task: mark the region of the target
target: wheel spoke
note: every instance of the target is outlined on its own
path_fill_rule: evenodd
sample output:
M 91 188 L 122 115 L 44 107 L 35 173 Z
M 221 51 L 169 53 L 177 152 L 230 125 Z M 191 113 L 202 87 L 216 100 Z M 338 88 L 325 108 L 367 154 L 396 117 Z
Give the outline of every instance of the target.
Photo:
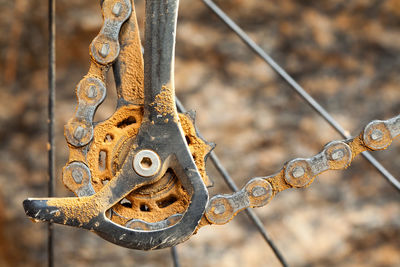
M 171 247 L 171 253 L 173 261 L 173 266 L 176 267 L 180 267 L 179 259 L 177 250 L 175 246 Z
M 245 210 L 247 215 L 251 221 L 255 226 L 264 239 L 271 248 L 278 259 L 283 266 L 288 266 L 282 254 L 277 247 L 273 241 L 269 236 L 261 221 L 257 215 L 250 209 L 248 208 Z M 221 176 L 232 191 L 237 192 L 239 189 L 227 171 L 222 165 L 220 161 L 215 152 L 212 151 L 209 156 L 213 164 Z M 177 110 L 180 112 L 186 112 L 186 110 L 177 97 L 176 99 Z
M 54 130 L 55 118 L 54 114 L 55 108 L 55 80 L 56 76 L 55 71 L 55 0 L 48 0 L 48 31 L 49 35 L 48 46 L 48 111 L 48 142 L 49 146 L 48 155 L 48 196 L 50 197 L 54 196 L 55 186 L 55 145 Z M 48 227 L 48 240 L 47 244 L 48 254 L 48 266 L 50 267 L 54 266 L 54 245 L 53 224 L 49 222 Z
M 315 111 L 339 133 L 346 139 L 350 137 L 350 135 L 318 102 L 310 95 L 278 64 L 258 45 L 222 10 L 211 0 L 202 0 L 205 4 L 208 7 L 234 32 L 238 35 L 241 40 L 254 52 L 260 57 L 278 74 L 283 78 L 300 97 L 308 103 L 311 108 Z M 390 183 L 393 186 L 400 192 L 400 182 L 380 163 L 368 152 L 363 152 L 362 154 L 364 158 L 384 176 Z

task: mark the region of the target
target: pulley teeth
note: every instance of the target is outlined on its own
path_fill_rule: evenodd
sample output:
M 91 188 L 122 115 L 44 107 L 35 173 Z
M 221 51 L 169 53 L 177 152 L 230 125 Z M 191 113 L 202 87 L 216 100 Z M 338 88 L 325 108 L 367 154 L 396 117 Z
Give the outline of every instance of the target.
M 196 113 L 193 109 L 181 114 L 189 119 L 193 126 L 194 133 L 192 138 L 197 138 L 197 143 L 202 145 L 196 149 L 191 149 L 195 162 L 200 172 L 207 187 L 211 187 L 214 185 L 214 181 L 208 176 L 205 166 L 205 164 L 211 152 L 215 147 L 215 143 L 209 142 L 200 134 L 196 125 Z M 198 157 L 202 158 L 201 163 L 197 158 Z M 192 141 L 187 137 L 187 142 Z M 188 143 L 190 149 L 191 145 Z M 181 124 L 182 126 L 182 119 Z

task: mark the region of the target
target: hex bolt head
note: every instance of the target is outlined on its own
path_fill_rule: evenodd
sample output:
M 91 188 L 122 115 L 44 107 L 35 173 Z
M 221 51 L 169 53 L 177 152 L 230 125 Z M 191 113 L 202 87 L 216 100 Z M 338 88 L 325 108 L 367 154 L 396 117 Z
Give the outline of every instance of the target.
M 118 2 L 115 4 L 114 5 L 112 9 L 112 13 L 117 17 L 121 14 L 122 8 L 122 6 L 120 2 Z
M 374 129 L 370 135 L 370 137 L 373 141 L 377 141 L 381 139 L 382 139 L 383 135 L 382 131 L 381 131 L 378 129 Z
M 299 167 L 295 167 L 292 172 L 293 177 L 298 178 L 302 177 L 305 173 L 305 171 L 303 167 L 297 166 Z
M 108 43 L 104 43 L 104 45 L 103 43 L 99 51 L 100 56 L 104 58 L 107 57 L 110 51 L 110 45 Z
M 161 161 L 159 157 L 154 151 L 150 150 L 140 150 L 135 156 L 133 160 L 133 167 L 136 173 L 141 176 L 145 177 L 149 177 L 155 175 L 159 170 L 161 166 Z

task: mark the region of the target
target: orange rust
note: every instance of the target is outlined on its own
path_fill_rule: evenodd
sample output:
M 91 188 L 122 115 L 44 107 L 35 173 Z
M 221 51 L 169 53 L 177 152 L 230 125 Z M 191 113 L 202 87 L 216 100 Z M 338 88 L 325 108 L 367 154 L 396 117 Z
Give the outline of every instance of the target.
M 70 219 L 74 219 L 78 220 L 81 224 L 89 222 L 92 218 L 98 215 L 98 211 L 106 207 L 106 203 L 100 199 L 91 197 L 83 197 L 79 198 L 56 198 L 48 200 L 47 205 L 58 207 L 61 213 L 55 214 L 56 217 L 61 215 L 62 212 L 64 219 L 64 223 Z M 95 202 L 91 202 L 92 199 L 96 200 Z M 83 208 L 77 209 L 78 206 Z
M 121 86 L 118 90 L 118 96 L 132 103 L 139 104 L 143 104 L 144 100 L 144 71 L 143 58 L 141 50 L 141 44 L 139 31 L 134 4 L 132 4 L 132 14 L 126 23 L 122 26 L 120 34 L 120 42 L 124 44 L 124 45 L 121 49 L 118 60 L 120 61 L 123 74 L 121 77 Z
M 136 136 L 140 127 L 143 111 L 141 106 L 128 105 L 130 106 L 124 106 L 119 109 L 107 120 L 97 125 L 94 130 L 94 136 L 91 144 L 90 149 L 87 153 L 87 164 L 92 174 L 92 180 L 93 186 L 96 192 L 103 187 L 102 181 L 109 180 L 115 175 L 115 170 L 120 168 L 116 167 L 115 166 L 114 173 L 112 168 L 115 164 L 119 164 L 115 161 L 121 148 L 127 141 L 129 139 Z M 105 156 L 104 162 L 104 166 L 101 166 L 100 157 L 102 152 Z
M 104 82 L 106 73 L 107 72 L 109 68 L 108 66 L 104 66 L 100 64 L 99 64 L 92 59 L 90 64 L 89 69 L 87 76 L 86 74 L 83 79 L 87 77 L 92 77 L 97 78 L 102 81 Z
M 84 156 L 84 149 L 70 146 L 70 155 L 69 162 L 76 161 L 81 161 L 87 164 L 91 171 L 93 188 L 97 192 L 104 186 L 103 183 L 107 180 L 111 180 L 116 174 L 122 164 L 127 152 L 132 148 L 130 140 L 134 139 L 140 127 L 143 114 L 143 106 L 133 105 L 122 107 L 118 110 L 107 120 L 97 125 L 94 130 L 94 136 L 92 141 L 86 159 Z M 153 188 L 153 192 L 147 188 L 140 188 L 129 194 L 126 198 L 130 203 L 131 207 L 126 207 L 120 203 L 113 206 L 113 210 L 119 215 L 112 216 L 112 220 L 117 223 L 124 224 L 131 219 L 140 219 L 149 222 L 155 222 L 163 220 L 177 213 L 184 213 L 189 204 L 190 198 L 177 177 L 173 177 L 167 184 L 163 183 L 167 174 L 160 181 L 152 185 L 146 186 Z M 212 148 L 197 136 L 193 122 L 187 115 L 179 114 L 182 129 L 189 143 L 188 145 L 201 176 L 206 185 L 211 185 L 210 180 L 206 173 L 205 166 L 205 157 Z M 165 207 L 160 207 L 157 203 L 168 198 L 172 197 L 176 199 L 173 203 Z M 79 186 L 70 178 L 65 184 L 70 190 L 75 191 Z M 100 165 L 99 156 L 102 151 L 106 154 L 105 163 L 102 170 Z M 69 209 L 65 209 L 68 215 L 79 215 L 81 218 L 83 215 Z M 129 121 L 129 118 L 134 118 L 129 125 L 120 125 L 125 121 Z M 140 209 L 144 204 L 151 211 L 144 211 Z M 85 206 L 87 209 L 95 207 Z
M 196 130 L 194 126 L 194 122 L 187 115 L 179 114 L 180 124 L 187 140 L 189 142 L 188 146 L 192 155 L 199 172 L 206 186 L 211 186 L 212 183 L 206 172 L 205 158 L 208 154 L 211 151 L 212 147 L 206 143 L 200 138 L 197 135 Z
M 212 225 L 212 223 L 207 219 L 205 215 L 203 215 L 194 233 L 192 234 L 197 234 L 198 230 L 203 227 L 205 226 Z
M 363 141 L 363 133 L 361 133 L 361 134 L 354 138 L 347 141 L 346 142 L 350 147 L 352 152 L 352 156 L 351 161 L 359 154 L 365 151 L 369 150 L 365 145 Z
M 371 149 L 367 148 L 363 140 L 363 132 L 356 137 L 352 139 L 347 140 L 343 141 L 350 146 L 351 152 L 351 157 L 349 165 L 342 167 L 341 163 L 337 164 L 330 162 L 330 169 L 325 171 L 336 169 L 346 169 L 357 155 L 363 152 Z M 287 183 L 284 177 L 285 173 L 285 167 L 283 167 L 278 173 L 265 179 L 271 183 L 273 190 L 273 196 L 280 192 L 293 187 Z M 215 224 L 214 222 L 210 222 L 204 215 L 202 219 L 198 226 L 196 231 L 203 226 L 208 225 Z M 317 176 L 313 176 L 307 185 L 301 188 L 308 187 L 314 180 Z M 235 216 L 236 216 L 238 212 L 235 212 L 228 222 Z
M 69 163 L 76 161 L 84 162 L 89 168 L 91 172 L 91 183 L 96 192 L 103 191 L 104 185 L 107 181 L 111 181 L 116 176 L 128 153 L 133 147 L 135 138 L 142 122 L 143 116 L 144 90 L 144 69 L 140 38 L 134 5 L 132 5 L 132 13 L 127 22 L 123 24 L 120 33 L 121 50 L 116 64 L 120 70 L 120 84 L 117 90 L 117 96 L 132 104 L 120 108 L 107 120 L 97 125 L 94 129 L 94 135 L 92 140 L 87 146 L 79 148 L 69 145 L 70 150 Z M 131 219 L 139 219 L 149 222 L 157 222 L 177 213 L 184 213 L 189 204 L 190 198 L 177 177 L 169 171 L 156 183 L 135 190 L 126 197 L 132 207 L 127 207 L 120 203 L 114 205 L 113 209 L 118 215 L 112 216 L 112 220 L 117 223 L 124 224 Z M 211 185 L 211 181 L 206 174 L 205 167 L 205 157 L 212 148 L 198 137 L 194 127 L 194 123 L 188 116 L 181 114 L 177 115 L 174 99 L 174 89 L 171 83 L 163 86 L 161 91 L 152 104 L 161 115 L 172 115 L 176 122 L 180 120 L 182 129 L 189 143 L 188 145 L 201 176 L 206 185 Z M 94 203 L 89 201 L 91 197 L 85 197 L 64 202 L 52 203 L 63 206 L 62 211 L 68 218 L 79 217 L 81 222 L 87 221 L 99 207 L 104 208 L 106 204 L 97 199 Z M 104 82 L 106 73 L 110 66 L 99 65 L 91 56 L 91 63 L 88 73 L 84 78 L 95 77 Z M 62 181 L 71 190 L 75 192 L 80 186 L 70 176 Z M 168 196 L 176 199 L 164 207 L 159 201 L 168 200 Z M 83 203 L 84 210 L 77 210 L 72 207 L 79 203 Z M 141 210 L 144 204 L 150 211 Z
M 176 112 L 175 111 L 175 103 L 174 99 L 175 93 L 173 87 L 169 84 L 167 85 L 163 85 L 160 93 L 155 97 L 155 101 L 152 104 L 158 113 L 163 114 L 161 115 L 166 116 L 167 114 L 171 115 L 175 117 Z

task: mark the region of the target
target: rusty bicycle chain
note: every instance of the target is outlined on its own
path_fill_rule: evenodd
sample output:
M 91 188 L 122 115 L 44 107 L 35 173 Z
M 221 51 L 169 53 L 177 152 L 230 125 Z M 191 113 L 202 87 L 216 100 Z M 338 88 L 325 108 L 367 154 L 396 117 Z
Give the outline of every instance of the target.
M 253 178 L 239 191 L 231 194 L 217 195 L 210 199 L 203 219 L 199 227 L 209 224 L 224 224 L 228 222 L 239 212 L 247 208 L 261 207 L 269 203 L 276 194 L 286 189 L 293 188 L 303 188 L 309 186 L 317 175 L 328 170 L 338 170 L 347 168 L 356 155 L 367 150 L 381 150 L 386 148 L 396 136 L 400 134 L 400 116 L 388 120 L 371 122 L 357 138 L 330 142 L 320 153 L 308 159 L 298 158 L 286 163 L 282 169 L 277 174 L 260 178 Z M 88 75 L 80 81 L 77 87 L 78 106 L 74 117 L 68 123 L 65 128 L 65 135 L 69 144 L 75 147 L 80 147 L 81 151 L 88 152 L 84 147 L 89 145 L 93 138 L 93 119 L 95 111 L 104 99 L 106 94 L 105 75 L 111 65 L 119 55 L 120 49 L 118 38 L 122 24 L 130 17 L 133 7 L 129 0 L 120 1 L 112 0 L 105 0 L 102 6 L 102 11 L 104 18 L 104 22 L 100 32 L 94 39 L 90 46 L 91 64 Z M 91 171 L 85 162 L 72 161 L 64 169 L 64 179 L 67 180 L 72 178 L 76 184 L 80 184 L 79 188 L 71 189 L 79 196 L 90 195 L 95 193 L 91 183 Z M 176 222 L 180 216 L 172 215 L 167 218 L 158 222 L 149 222 L 136 218 L 125 222 L 127 227 L 135 227 L 145 229 L 156 229 Z M 71 182 L 63 181 L 67 184 Z
M 372 151 L 385 149 L 390 145 L 394 138 L 400 135 L 400 115 L 384 121 L 378 120 L 370 122 L 358 136 L 354 138 L 341 141 L 333 141 L 327 144 L 321 152 L 314 156 L 309 158 L 297 158 L 292 160 L 285 164 L 281 170 L 277 174 L 265 177 L 251 179 L 241 190 L 231 194 L 221 195 L 217 195 L 210 199 L 205 215 L 211 224 L 224 224 L 228 222 L 239 212 L 247 208 L 261 207 L 265 205 L 278 193 L 286 189 L 293 188 L 302 188 L 307 187 L 312 183 L 316 176 L 328 170 L 339 170 L 346 169 L 357 155 L 368 150 Z
M 122 24 L 128 19 L 132 11 L 131 1 L 127 0 L 119 1 L 105 0 L 102 5 L 102 11 L 104 19 L 104 23 L 100 32 L 94 39 L 90 46 L 91 62 L 88 74 L 78 83 L 76 92 L 78 103 L 74 117 L 70 119 L 64 129 L 65 137 L 71 148 L 79 148 L 79 151 L 67 166 L 63 169 L 63 180 L 66 185 L 76 184 L 75 188 L 68 187 L 79 196 L 91 195 L 95 193 L 91 183 L 91 173 L 86 163 L 87 159 L 87 153 L 94 136 L 94 128 L 93 121 L 96 110 L 106 97 L 106 91 L 105 78 L 106 74 L 114 60 L 118 57 L 120 49 L 119 41 L 119 34 Z
M 90 45 L 91 64 L 87 75 L 78 84 L 76 90 L 78 104 L 74 115 L 65 126 L 64 133 L 70 149 L 70 158 L 63 170 L 63 183 L 79 197 L 90 196 L 97 192 L 119 172 L 119 168 L 129 151 L 142 123 L 144 98 L 143 75 L 143 61 L 135 11 L 131 0 L 103 0 L 101 5 L 104 21 L 101 29 Z M 277 193 L 290 188 L 303 188 L 309 186 L 318 174 L 328 170 L 339 170 L 347 168 L 355 157 L 364 151 L 382 150 L 388 147 L 394 138 L 400 135 L 400 115 L 388 120 L 370 122 L 357 137 L 341 141 L 334 141 L 327 144 L 321 152 L 311 158 L 296 158 L 286 163 L 278 173 L 270 176 L 253 178 L 239 191 L 231 194 L 217 195 L 210 199 L 197 229 L 206 225 L 227 223 L 239 212 L 245 209 L 265 206 Z M 183 216 L 189 204 L 188 195 L 173 172 L 168 172 L 158 181 L 132 192 L 110 211 L 108 217 L 115 222 L 128 228 L 140 230 L 161 230 L 177 223 Z M 205 161 L 213 146 L 201 138 L 194 125 L 194 114 L 179 114 L 179 122 L 196 166 L 205 186 L 211 186 L 212 182 L 205 173 Z M 118 98 L 117 109 L 109 119 L 98 123 L 94 123 L 94 114 L 106 96 L 106 73 L 113 66 Z M 105 155 L 104 163 L 100 162 L 103 151 Z M 123 204 L 130 204 L 129 209 Z

